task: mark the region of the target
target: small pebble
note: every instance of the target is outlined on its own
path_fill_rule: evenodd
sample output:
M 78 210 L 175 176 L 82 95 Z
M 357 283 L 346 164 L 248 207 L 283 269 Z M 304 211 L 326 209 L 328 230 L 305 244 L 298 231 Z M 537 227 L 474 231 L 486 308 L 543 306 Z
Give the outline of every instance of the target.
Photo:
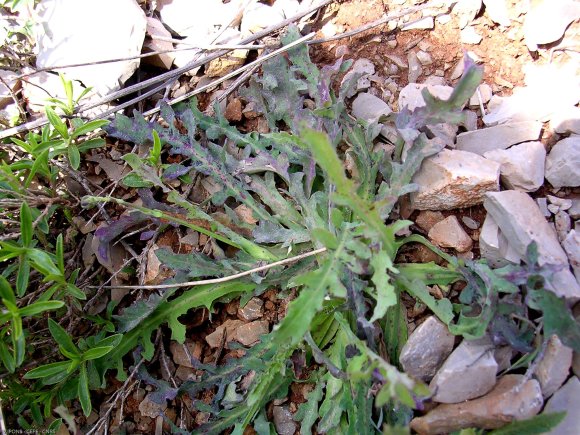
M 480 225 L 479 222 L 475 221 L 475 220 L 467 216 L 463 216 L 461 219 L 464 225 L 470 229 L 474 230 L 478 229 Z

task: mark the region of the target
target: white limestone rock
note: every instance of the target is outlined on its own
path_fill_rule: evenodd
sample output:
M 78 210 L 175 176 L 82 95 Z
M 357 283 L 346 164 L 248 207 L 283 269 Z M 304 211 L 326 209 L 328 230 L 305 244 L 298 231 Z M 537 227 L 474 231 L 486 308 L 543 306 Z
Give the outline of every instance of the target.
M 401 364 L 406 373 L 415 378 L 426 382 L 430 381 L 452 351 L 454 346 L 455 336 L 449 332 L 448 327 L 435 317 L 437 316 L 430 316 L 420 325 L 414 330 L 403 347 L 399 359 Z
M 580 233 L 574 230 L 571 230 L 566 237 L 562 242 L 562 246 L 566 253 L 573 270 L 576 278 L 579 283 L 580 281 Z
M 510 20 L 506 0 L 483 0 L 485 7 L 485 12 L 491 20 L 500 25 L 506 27 L 510 25 Z
M 428 85 L 424 84 L 410 83 L 402 89 L 399 94 L 398 105 L 399 111 L 406 107 L 411 111 L 419 107 L 422 107 L 426 105 L 422 93 L 423 89 L 427 88 L 432 95 L 440 99 L 447 100 L 451 95 L 453 91 L 453 87 L 442 85 Z
M 513 145 L 524 142 L 538 140 L 542 127 L 542 123 L 538 122 L 516 122 L 513 123 L 490 127 L 478 130 L 465 132 L 458 135 L 456 147 L 459 150 L 468 151 L 482 155 L 489 151 L 497 149 L 506 149 Z
M 577 72 L 577 62 L 569 62 L 565 64 L 529 65 L 525 68 L 526 74 L 525 78 L 526 86 L 514 88 L 511 96 L 501 98 L 493 96 L 497 104 L 488 105 L 489 113 L 484 116 L 483 120 L 486 125 L 494 125 L 522 121 L 547 121 L 556 113 L 567 107 L 574 106 L 580 101 L 580 76 Z
M 36 64 L 37 68 L 83 63 L 90 63 L 98 61 L 140 55 L 147 24 L 145 14 L 135 0 L 42 0 L 36 9 L 39 19 L 37 30 L 37 41 L 38 53 Z M 72 68 L 60 69 L 69 79 L 77 79 L 87 86 L 92 86 L 99 94 L 105 94 L 118 89 L 132 75 L 139 65 L 138 59 Z
M 482 396 L 491 390 L 496 383 L 497 363 L 494 357 L 494 347 L 488 337 L 476 340 L 464 340 L 450 355 L 430 383 L 429 387 L 433 394 L 433 400 L 442 403 L 456 403 Z
M 220 27 L 230 23 L 235 17 L 243 3 L 239 0 L 234 0 L 224 5 L 221 0 L 204 0 L 202 8 L 199 3 L 188 0 L 157 0 L 157 6 L 162 22 L 172 29 L 176 33 L 184 37 L 192 37 L 191 41 L 195 41 L 198 43 L 206 44 L 210 42 L 207 37 Z
M 550 127 L 555 133 L 562 134 L 572 133 L 573 134 L 580 135 L 580 107 L 575 106 L 571 106 L 555 113 L 550 120 Z
M 506 150 L 494 150 L 484 153 L 485 158 L 498 162 L 501 166 L 500 170 L 502 182 L 509 188 L 529 192 L 535 191 L 541 187 L 544 181 L 544 168 L 546 153 L 543 143 L 537 141 L 532 142 L 526 142 L 512 147 Z
M 572 364 L 572 349 L 562 344 L 560 340 L 556 335 L 552 335 L 548 340 L 547 346 L 543 356 L 538 364 L 534 373 L 540 384 L 543 396 L 546 399 L 559 389 L 567 378 Z
M 575 187 L 580 186 L 580 136 L 575 135 L 558 141 L 551 150 L 546 160 L 545 171 L 545 178 L 555 187 Z
M 381 99 L 369 93 L 364 92 L 359 94 L 352 103 L 352 113 L 356 118 L 360 118 L 369 121 L 375 120 L 381 116 L 389 115 L 392 111 L 387 103 Z
M 501 232 L 495 221 L 491 215 L 487 214 L 482 227 L 479 238 L 479 244 L 481 256 L 487 260 L 493 267 L 502 267 L 511 264 L 519 264 L 521 258 L 517 252 L 510 246 L 506 238 Z
M 525 193 L 513 190 L 487 193 L 484 206 L 491 215 L 514 250 L 519 254 L 520 258 L 525 258 L 527 247 L 532 241 L 536 241 L 538 248 L 538 260 L 541 265 L 546 263 L 563 265 L 564 269 L 554 274 L 552 280 L 549 284 L 551 290 L 558 296 L 567 298 L 571 303 L 580 299 L 580 286 L 569 269 L 568 258 L 559 243 L 554 229 L 545 219 L 535 201 Z
M 349 71 L 345 75 L 341 82 L 341 86 L 346 83 L 350 80 L 352 80 L 353 76 L 360 76 L 354 88 L 349 90 L 346 95 L 348 97 L 352 97 L 358 92 L 362 90 L 370 88 L 370 81 L 368 77 L 375 73 L 375 66 L 369 59 L 361 58 L 356 60 Z
M 580 3 L 573 0 L 543 0 L 532 2 L 530 9 L 526 15 L 523 28 L 525 37 L 526 44 L 530 51 L 537 51 L 537 44 L 547 44 L 556 41 L 561 38 L 570 23 L 580 18 Z
M 247 36 L 262 30 L 272 25 L 284 20 L 284 15 L 282 11 L 277 8 L 258 2 L 254 2 L 244 8 L 244 10 L 241 25 L 241 29 L 242 35 Z
M 555 428 L 545 435 L 577 435 L 580 427 L 580 396 L 580 382 L 578 377 L 574 376 L 548 400 L 544 412 L 546 413 L 567 412 L 564 420 Z
M 483 83 L 476 88 L 479 92 L 479 95 L 477 91 L 470 99 L 468 105 L 472 108 L 480 108 L 480 103 L 484 104 L 488 103 L 491 99 L 493 94 L 491 86 L 485 83 Z
M 411 200 L 414 207 L 420 210 L 445 210 L 469 207 L 482 202 L 486 192 L 497 191 L 499 187 L 499 178 L 500 164 L 486 159 L 476 154 L 464 151 L 446 149 L 432 157 L 425 159 L 419 171 L 413 178 L 413 182 L 418 184 L 419 190 L 411 194 Z
M 473 245 L 473 241 L 464 230 L 455 215 L 452 215 L 435 224 L 430 230 L 428 234 L 429 239 L 438 246 L 456 249 L 459 252 L 465 252 L 470 250 Z

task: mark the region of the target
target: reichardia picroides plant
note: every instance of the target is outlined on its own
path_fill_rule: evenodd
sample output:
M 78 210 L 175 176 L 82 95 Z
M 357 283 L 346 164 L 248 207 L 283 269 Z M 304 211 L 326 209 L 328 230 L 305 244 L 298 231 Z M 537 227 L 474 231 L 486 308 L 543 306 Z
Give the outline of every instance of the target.
M 208 422 L 198 430 L 214 434 L 231 427 L 240 435 L 250 423 L 258 433 L 271 433 L 264 409 L 269 401 L 286 396 L 291 381 L 308 382 L 314 387 L 296 415 L 303 434 L 315 427 L 319 433 L 375 433 L 383 425 L 404 425 L 429 394 L 427 387 L 398 370 L 398 354 L 406 339 L 406 323 L 400 295 L 405 291 L 433 311 L 456 334 L 474 339 L 499 326 L 512 332 L 499 338 L 529 350 L 529 331 L 502 315 L 501 307 L 518 302 L 505 297 L 521 291 L 531 278 L 535 282 L 549 279 L 550 267 L 537 268 L 532 246 L 527 266 L 495 271 L 483 263 L 459 260 L 439 250 L 420 235 L 396 236 L 412 222 L 393 218 L 398 199 L 417 188 L 411 181 L 424 159 L 440 151 L 443 145 L 427 137 L 425 126 L 440 123 L 463 123 L 462 108 L 482 79 L 482 68 L 467 60 L 464 73 L 449 99 L 442 101 L 423 90 L 426 105 L 412 111 L 404 110 L 369 123 L 353 119 L 346 113 L 344 95 L 359 77 L 344 81 L 338 93 L 333 92 L 333 78 L 349 69 L 350 63 L 341 60 L 320 70 L 310 61 L 307 46 L 296 47 L 264 64 L 261 76 L 255 76 L 240 93 L 267 121 L 270 133 L 242 133 L 228 122 L 216 104 L 214 117 L 199 111 L 196 100 L 173 107 L 164 104 L 161 111 L 164 123 L 150 122 L 136 112 L 132 118 L 120 115 L 106 129 L 110 136 L 138 144 L 151 143 L 155 156 L 163 146 L 169 154 L 182 156 L 180 163 L 164 164 L 156 157 L 125 156 L 133 170 L 125 185 L 137 188 L 143 205 L 136 206 L 114 197 L 85 197 L 86 206 L 109 201 L 129 207 L 130 212 L 111 225 L 97 231 L 100 255 L 107 257 L 111 242 L 125 231 L 147 221 L 159 225 L 185 226 L 214 239 L 213 259 L 200 253 L 176 254 L 168 250 L 156 251 L 161 262 L 176 272 L 166 283 L 174 285 L 126 308 L 115 317 L 122 338 L 118 346 L 95 363 L 103 383 L 108 369 L 117 368 L 117 377 L 126 376 L 122 357 L 140 347 L 134 358 L 153 358 L 152 333 L 166 323 L 173 339 L 183 343 L 187 331 L 179 318 L 191 309 L 204 306 L 212 310 L 214 302 L 240 296 L 242 303 L 272 287 L 284 295 L 296 289 L 296 297 L 288 305 L 286 315 L 260 343 L 245 351 L 245 356 L 220 366 L 195 363 L 205 373 L 199 381 L 187 381 L 177 388 L 154 378 L 141 366 L 136 376 L 155 387 L 160 402 L 188 394 L 197 410 L 211 414 Z M 277 267 L 230 282 L 198 286 L 182 291 L 178 284 L 194 279 L 226 276 L 268 262 L 321 248 L 325 251 L 284 268 Z M 205 204 L 195 204 L 167 183 L 177 177 L 186 183 L 191 172 L 204 175 L 222 188 Z M 422 243 L 445 259 L 448 265 L 396 263 L 398 250 L 407 243 Z M 460 279 L 468 284 L 459 304 L 431 296 L 428 286 L 436 284 L 444 289 Z M 536 284 L 528 290 L 533 307 L 547 314 L 560 302 Z M 392 123 L 398 133 L 392 154 L 375 149 L 383 121 Z M 232 209 L 239 204 L 250 210 L 257 224 L 244 222 Z M 214 388 L 215 394 L 210 405 L 196 399 L 201 391 Z M 567 341 L 578 346 L 577 329 L 568 324 Z M 281 41 L 286 44 L 298 38 L 297 28 L 290 28 Z M 207 211 L 209 206 L 223 210 L 220 220 Z M 251 374 L 251 381 L 241 392 L 239 381 Z M 312 368 L 305 380 L 298 373 L 306 366 Z M 237 249 L 235 256 L 225 255 L 227 245 Z

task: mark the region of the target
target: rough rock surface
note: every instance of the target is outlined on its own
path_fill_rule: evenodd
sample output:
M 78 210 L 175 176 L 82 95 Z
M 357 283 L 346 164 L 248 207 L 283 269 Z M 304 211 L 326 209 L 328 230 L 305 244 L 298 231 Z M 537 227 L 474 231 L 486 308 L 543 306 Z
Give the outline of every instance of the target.
M 561 110 L 556 113 L 551 117 L 550 121 L 550 125 L 554 132 L 561 134 L 571 133 L 575 134 L 580 135 L 580 108 L 576 106 L 572 106 Z
M 533 2 L 532 1 L 530 9 L 526 15 L 523 28 L 526 44 L 530 51 L 536 51 L 538 44 L 548 44 L 561 38 L 570 23 L 580 18 L 580 5 L 577 1 L 571 0 L 542 0 Z
M 497 162 L 501 164 L 500 172 L 502 182 L 509 188 L 528 192 L 535 191 L 541 187 L 544 181 L 544 171 L 546 152 L 543 144 L 537 140 L 533 142 L 526 142 L 512 147 L 506 150 L 494 150 L 484 153 L 484 157 Z
M 423 89 L 427 88 L 432 95 L 436 97 L 444 100 L 448 99 L 453 91 L 453 87 L 442 85 L 429 85 L 423 84 L 411 83 L 402 89 L 399 94 L 398 105 L 399 111 L 406 107 L 411 111 L 412 111 L 416 108 L 425 106 L 426 104 L 423 98 L 422 93 Z
M 564 187 L 562 186 L 573 187 L 580 186 L 580 158 L 580 136 L 570 136 L 570 137 L 560 140 L 551 150 L 546 160 L 545 177 L 554 187 Z
M 496 383 L 497 363 L 494 358 L 493 352 L 494 348 L 490 340 L 485 337 L 478 340 L 464 340 L 451 354 L 435 375 L 429 386 L 434 395 L 432 400 L 442 403 L 456 403 L 482 396 L 491 390 Z
M 443 150 L 435 156 L 425 159 L 419 171 L 413 178 L 413 182 L 419 184 L 419 190 L 411 194 L 411 202 L 416 209 L 445 210 L 468 207 L 482 202 L 486 192 L 497 191 L 499 187 L 499 179 L 500 165 L 473 153 L 456 150 Z
M 544 412 L 550 413 L 566 411 L 567 413 L 563 421 L 555 428 L 546 434 L 553 435 L 577 435 L 580 427 L 580 396 L 580 382 L 578 377 L 574 376 L 548 400 Z
M 264 304 L 263 300 L 254 297 L 248 301 L 246 305 L 238 308 L 237 316 L 241 319 L 248 321 L 255 320 L 263 316 L 263 304 Z
M 217 327 L 215 331 L 210 334 L 206 336 L 206 341 L 210 347 L 214 348 L 222 346 L 225 343 L 236 340 L 237 336 L 237 328 L 245 323 L 240 320 L 234 320 L 228 319 L 221 325 Z
M 279 435 L 293 435 L 297 428 L 297 423 L 293 419 L 293 415 L 287 406 L 273 406 L 273 418 L 276 431 Z
M 387 115 L 391 113 L 391 110 L 387 103 L 379 98 L 369 93 L 360 93 L 355 99 L 352 104 L 352 113 L 355 117 L 370 121 L 375 119 L 383 115 Z
M 81 2 L 74 0 L 43 0 L 36 9 L 39 17 L 39 23 L 37 39 L 38 52 L 36 67 L 41 68 L 136 56 L 140 54 L 145 35 L 147 23 L 145 14 L 135 0 L 86 0 Z M 139 65 L 139 58 L 120 62 L 115 62 L 58 70 L 66 74 L 68 78 L 80 80 L 87 86 L 92 86 L 96 92 L 104 94 L 117 89 L 132 75 Z M 90 17 L 90 19 L 72 19 L 72 17 Z
M 431 380 L 439 368 L 452 351 L 455 340 L 455 336 L 449 332 L 448 328 L 435 316 L 430 316 L 420 325 L 415 329 L 403 347 L 400 355 L 399 360 L 406 373 L 415 378 L 427 382 Z
M 554 274 L 552 281 L 553 292 L 559 296 L 575 301 L 580 299 L 580 286 L 569 269 L 568 259 L 558 240 L 554 230 L 546 220 L 534 200 L 525 193 L 513 190 L 487 193 L 484 207 L 492 216 L 513 249 L 524 259 L 527 247 L 534 240 L 537 244 L 540 264 L 550 263 L 563 265 L 564 269 Z
M 563 241 L 562 245 L 568 257 L 570 263 L 572 267 L 577 280 L 580 282 L 580 233 L 575 230 L 571 230 Z
M 549 397 L 556 391 L 557 391 L 567 378 L 569 373 L 572 362 L 572 349 L 562 344 L 560 340 L 556 335 L 552 335 L 549 339 L 545 352 L 535 371 L 535 375 L 539 382 L 545 399 Z
M 520 256 L 509 244 L 506 238 L 501 232 L 497 224 L 491 215 L 492 214 L 487 214 L 479 236 L 479 244 L 481 256 L 490 262 L 493 267 L 502 267 L 510 264 L 517 264 L 520 260 Z
M 269 325 L 267 321 L 255 321 L 242 325 L 237 329 L 236 334 L 236 340 L 245 346 L 249 346 L 258 342 L 261 336 L 269 332 Z
M 441 221 L 445 218 L 441 212 L 437 211 L 428 210 L 424 210 L 420 212 L 414 222 L 422 229 L 427 232 L 437 223 Z
M 170 344 L 170 350 L 175 364 L 191 368 L 195 367 L 194 366 L 189 355 L 195 359 L 199 361 L 202 355 L 202 350 L 201 345 L 192 341 L 186 340 L 185 344 L 181 344 L 173 340 Z M 185 348 L 185 347 L 187 347 L 187 352 Z
M 498 149 L 506 149 L 512 145 L 527 141 L 533 141 L 539 138 L 542 126 L 541 122 L 528 121 L 524 122 L 517 122 L 495 126 L 459 134 L 457 137 L 456 149 L 460 150 L 467 151 L 483 155 L 487 152 Z
M 435 224 L 429 231 L 428 236 L 430 240 L 440 247 L 454 248 L 459 252 L 467 252 L 473 245 L 473 241 L 463 229 L 456 216 L 452 215 Z
M 524 380 L 523 375 L 506 375 L 499 380 L 493 390 L 483 397 L 465 402 L 454 404 L 443 404 L 437 407 L 424 416 L 413 419 L 410 424 L 411 428 L 422 435 L 432 435 L 452 432 L 464 428 L 474 427 L 490 429 L 501 427 L 514 420 L 523 420 L 534 416 L 541 410 L 543 403 L 542 393 L 538 382 L 532 379 L 521 384 Z M 580 393 L 575 395 L 580 398 Z

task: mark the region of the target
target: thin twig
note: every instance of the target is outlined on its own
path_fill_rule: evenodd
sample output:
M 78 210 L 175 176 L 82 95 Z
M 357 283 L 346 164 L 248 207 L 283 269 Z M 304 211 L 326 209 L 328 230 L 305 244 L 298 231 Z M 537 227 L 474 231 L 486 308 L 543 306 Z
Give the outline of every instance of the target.
M 320 248 L 315 250 L 269 264 L 232 275 L 220 278 L 211 279 L 170 284 L 150 285 L 139 286 L 137 285 L 119 285 L 103 286 L 100 288 L 113 289 L 145 289 L 152 290 L 173 288 L 182 287 L 190 287 L 211 284 L 221 283 L 230 281 L 259 272 L 298 261 L 321 253 L 326 252 L 327 248 Z

